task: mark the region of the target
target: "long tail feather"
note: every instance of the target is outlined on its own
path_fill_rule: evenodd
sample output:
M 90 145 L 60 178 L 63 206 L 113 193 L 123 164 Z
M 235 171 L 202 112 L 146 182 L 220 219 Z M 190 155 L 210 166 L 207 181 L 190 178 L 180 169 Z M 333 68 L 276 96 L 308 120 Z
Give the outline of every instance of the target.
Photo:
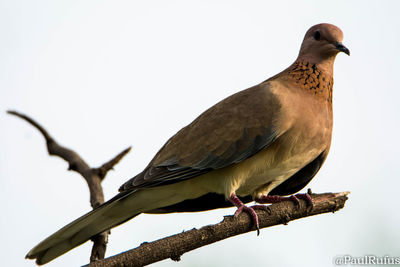
M 136 216 L 141 212 L 135 212 L 135 211 L 130 204 L 132 204 L 132 198 L 126 198 L 134 192 L 128 192 L 124 193 L 121 193 L 94 210 L 86 214 L 67 225 L 35 246 L 25 257 L 31 259 L 36 259 L 36 263 L 40 265 L 47 263 L 75 247 L 80 245 L 88 240 L 93 236 L 118 225 Z M 126 212 L 127 206 L 130 206 L 130 212 Z

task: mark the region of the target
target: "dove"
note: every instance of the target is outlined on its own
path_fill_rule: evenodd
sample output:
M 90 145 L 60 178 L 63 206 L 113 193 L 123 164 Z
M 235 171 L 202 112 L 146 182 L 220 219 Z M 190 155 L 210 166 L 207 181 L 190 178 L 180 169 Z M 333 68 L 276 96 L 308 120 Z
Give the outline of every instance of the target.
M 289 199 L 298 202 L 299 197 L 305 199 L 312 206 L 312 200 L 308 194 L 295 194 L 307 185 L 320 169 L 329 152 L 332 136 L 333 115 L 332 106 L 333 68 L 336 56 L 340 52 L 350 55 L 349 50 L 342 44 L 343 34 L 339 28 L 331 24 L 323 23 L 312 26 L 306 33 L 297 58 L 293 64 L 283 71 L 259 84 L 230 96 L 208 109 L 191 123 L 172 136 L 156 154 L 145 169 L 121 186 L 117 195 L 92 211 L 75 220 L 41 242 L 25 256 L 30 259 L 35 259 L 38 265 L 44 264 L 85 242 L 93 236 L 123 223 L 142 213 L 194 212 L 236 206 L 235 217 L 244 211 L 251 217 L 255 228 L 259 228 L 258 218 L 255 209 L 266 206 L 261 204 L 273 203 Z M 246 206 L 251 200 L 260 204 L 254 206 Z

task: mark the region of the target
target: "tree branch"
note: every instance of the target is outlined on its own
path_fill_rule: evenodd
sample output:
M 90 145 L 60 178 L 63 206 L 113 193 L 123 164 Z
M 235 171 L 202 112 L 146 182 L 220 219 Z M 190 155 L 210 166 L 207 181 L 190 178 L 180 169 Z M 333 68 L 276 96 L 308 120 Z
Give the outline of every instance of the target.
M 98 176 L 102 179 L 104 179 L 109 170 L 113 170 L 113 168 L 126 154 L 130 152 L 131 148 L 132 147 L 128 147 L 128 148 L 124 150 L 117 155 L 109 161 L 103 164 L 101 167 L 92 169 L 92 171 L 97 173 Z
M 78 172 L 84 178 L 88 185 L 90 193 L 90 203 L 93 209 L 104 203 L 104 195 L 101 183 L 108 172 L 130 151 L 131 147 L 129 147 L 107 162 L 98 168 L 92 168 L 74 151 L 58 144 L 50 134 L 38 123 L 26 115 L 15 111 L 7 111 L 8 114 L 14 115 L 26 121 L 39 130 L 45 139 L 49 155 L 58 156 L 67 161 L 69 165 L 68 170 L 72 170 Z M 100 259 L 104 259 L 106 249 L 106 245 L 108 241 L 108 231 L 92 237 L 92 241 L 94 242 L 90 259 L 91 262 Z
M 98 267 L 102 266 L 113 267 L 133 267 L 146 265 L 169 258 L 176 261 L 180 260 L 181 255 L 187 252 L 206 245 L 234 236 L 256 230 L 248 227 L 252 224 L 250 217 L 243 212 L 239 217 L 225 216 L 223 221 L 217 224 L 205 226 L 199 229 L 194 229 L 154 241 L 149 243 L 145 242 L 138 247 L 128 251 L 108 258 L 104 260 L 95 261 L 85 266 L 92 267 Z M 300 207 L 294 205 L 292 201 L 287 201 L 270 205 L 268 210 L 257 210 L 260 224 L 260 228 L 268 227 L 280 224 L 286 224 L 290 221 L 319 214 L 337 211 L 344 207 L 349 192 L 336 193 L 310 194 L 314 202 L 314 206 L 312 210 L 308 209 L 304 200 L 300 200 L 301 202 Z

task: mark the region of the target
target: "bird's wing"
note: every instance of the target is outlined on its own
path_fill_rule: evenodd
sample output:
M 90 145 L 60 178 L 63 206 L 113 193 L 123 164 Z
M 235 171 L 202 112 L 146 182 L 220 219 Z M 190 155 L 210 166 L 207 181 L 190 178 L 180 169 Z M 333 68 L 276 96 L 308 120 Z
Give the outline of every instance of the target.
M 282 133 L 275 121 L 281 106 L 279 101 L 271 91 L 271 84 L 263 83 L 237 93 L 223 100 L 203 113 L 195 120 L 172 137 L 167 142 L 160 150 L 144 171 L 121 186 L 120 191 L 170 184 L 195 177 L 213 170 L 222 168 L 242 161 L 250 157 L 269 145 Z

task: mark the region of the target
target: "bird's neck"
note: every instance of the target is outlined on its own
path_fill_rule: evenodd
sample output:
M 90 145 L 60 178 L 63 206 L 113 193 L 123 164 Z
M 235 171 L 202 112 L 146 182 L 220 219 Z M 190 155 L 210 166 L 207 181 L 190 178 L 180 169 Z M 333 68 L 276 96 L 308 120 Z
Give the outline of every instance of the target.
M 302 60 L 296 60 L 290 67 L 284 71 L 286 75 L 287 79 L 297 84 L 301 88 L 306 91 L 320 98 L 325 100 L 329 103 L 332 103 L 332 99 L 333 77 L 331 69 L 326 69 L 324 65 L 315 64 Z

